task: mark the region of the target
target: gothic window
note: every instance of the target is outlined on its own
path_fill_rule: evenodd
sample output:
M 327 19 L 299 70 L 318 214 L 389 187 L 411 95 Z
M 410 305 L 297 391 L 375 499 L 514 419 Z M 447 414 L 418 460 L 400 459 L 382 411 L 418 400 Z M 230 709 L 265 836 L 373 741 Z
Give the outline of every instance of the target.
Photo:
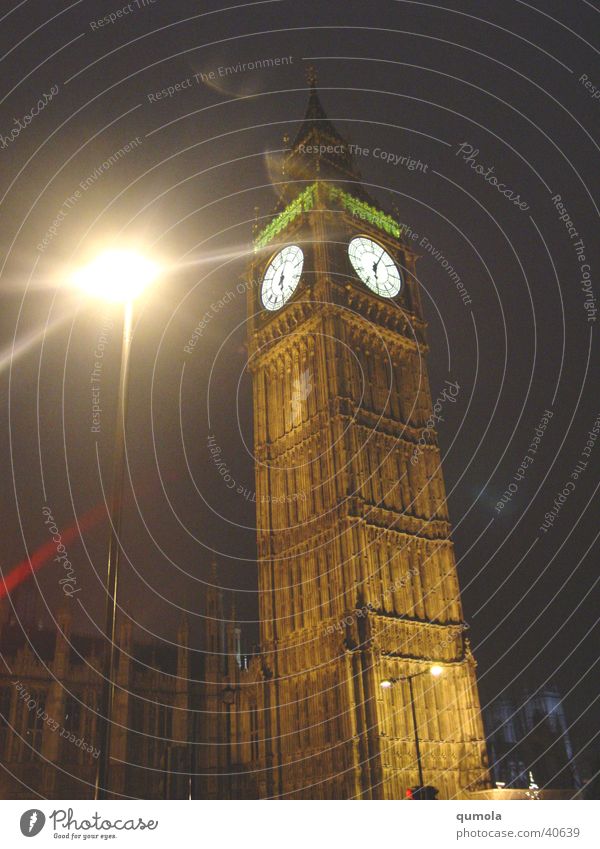
M 397 481 L 395 481 L 392 469 L 393 456 L 390 452 L 390 445 L 386 443 L 384 450 L 384 456 L 382 470 L 383 492 L 384 503 L 392 508 L 396 506 L 397 495 L 395 490 Z
M 10 728 L 10 712 L 12 696 L 12 689 L 8 687 L 0 687 L 0 759 L 4 761 L 8 761 L 7 750 L 9 740 Z
M 385 363 L 386 387 L 386 391 L 389 395 L 388 408 L 388 415 L 396 420 L 401 419 L 401 413 L 398 394 L 398 371 L 396 366 L 391 361 L 386 358 Z
M 256 762 L 259 757 L 259 742 L 258 719 L 258 709 L 254 704 L 251 708 L 251 713 L 250 717 L 251 721 L 251 756 L 253 761 Z
M 381 458 L 379 448 L 373 440 L 371 450 L 367 454 L 370 464 L 369 474 L 370 478 L 370 488 L 372 495 L 372 499 L 375 504 L 379 504 L 382 499 L 381 474 Z
M 293 575 L 296 586 L 296 603 L 295 620 L 297 628 L 302 628 L 306 625 L 305 594 L 305 588 L 304 583 L 308 578 L 307 574 L 301 572 L 301 570 L 296 567 L 294 567 Z
M 390 385 L 388 375 L 387 351 L 383 350 L 375 353 L 375 369 L 376 377 L 379 393 L 379 410 L 383 416 L 390 417 Z
M 318 471 L 316 467 L 314 458 L 310 455 L 307 459 L 307 478 L 308 492 L 306 492 L 307 503 L 306 506 L 310 515 L 314 515 L 320 513 L 322 508 L 320 501 L 318 490 Z
M 141 761 L 144 744 L 144 739 L 139 732 L 142 731 L 144 724 L 144 706 L 142 701 L 136 697 L 132 697 L 129 702 L 129 724 L 130 730 L 128 734 L 128 759 L 134 763 L 140 763 Z
M 427 519 L 435 514 L 436 506 L 433 486 L 434 487 L 433 479 L 431 475 L 431 452 L 427 449 L 425 449 L 420 459 L 423 465 L 422 490 L 421 495 L 422 503 L 422 507 L 424 515 Z
M 152 703 L 148 703 L 145 710 L 146 718 L 146 726 L 144 730 L 148 736 L 144 738 L 146 749 L 145 763 L 152 767 L 160 767 L 167 744 L 171 737 L 172 711 L 170 706 Z
M 62 725 L 68 734 L 74 734 L 76 739 L 80 737 L 81 717 L 81 706 L 75 695 L 66 694 L 64 714 Z M 73 743 L 68 737 L 63 735 L 61 738 L 61 758 L 66 761 L 77 761 L 81 759 L 82 750 Z
M 83 704 L 82 715 L 81 731 L 87 742 L 91 744 L 95 741 L 96 717 L 94 711 L 98 710 L 99 704 L 98 693 L 91 691 L 87 691 L 82 699 Z
M 358 351 L 358 356 L 360 367 L 360 390 L 363 397 L 362 406 L 370 410 L 374 410 L 373 390 L 371 380 L 369 364 L 369 358 L 366 352 L 362 350 Z
M 75 695 L 68 694 L 66 698 L 65 705 L 64 726 L 68 731 L 78 733 L 80 728 L 81 716 L 81 706 Z
M 44 692 L 38 691 L 31 691 L 29 702 L 35 701 L 35 705 L 30 709 L 26 704 L 25 709 L 26 713 L 25 730 L 25 743 L 23 747 L 23 760 L 28 761 L 33 761 L 37 752 L 41 752 L 44 723 L 42 716 L 45 709 L 45 703 L 46 697 Z
M 298 747 L 302 746 L 302 737 L 303 733 L 302 720 L 302 707 L 299 698 L 299 688 L 297 680 L 293 684 L 291 691 L 292 697 L 295 703 L 295 729 L 296 743 Z

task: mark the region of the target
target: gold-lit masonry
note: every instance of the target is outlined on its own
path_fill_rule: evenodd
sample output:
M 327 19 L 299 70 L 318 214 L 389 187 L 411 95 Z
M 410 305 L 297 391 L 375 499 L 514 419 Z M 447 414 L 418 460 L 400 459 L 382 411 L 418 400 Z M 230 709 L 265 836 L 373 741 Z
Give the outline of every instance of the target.
M 436 431 L 425 427 L 433 408 L 426 367 L 426 332 L 415 268 L 416 256 L 395 218 L 379 209 L 362 185 L 348 143 L 325 116 L 313 80 L 306 118 L 282 163 L 281 199 L 272 219 L 255 232 L 255 255 L 248 268 L 249 367 L 253 383 L 261 654 L 243 670 L 235 660 L 236 628 L 227 628 L 223 650 L 231 654 L 224 673 L 218 654 L 207 665 L 210 740 L 229 739 L 227 746 L 205 750 L 209 795 L 241 797 L 404 799 L 409 787 L 435 786 L 441 798 L 458 797 L 487 783 L 486 753 L 473 658 L 466 637 Z M 404 285 L 397 298 L 382 298 L 359 278 L 349 262 L 348 244 L 358 235 L 374 241 L 399 267 Z M 272 259 L 285 245 L 301 246 L 304 258 L 300 280 L 280 309 L 265 309 L 261 299 L 261 282 Z M 208 616 L 222 617 L 215 593 Z M 284 287 L 285 277 L 270 274 L 270 286 Z

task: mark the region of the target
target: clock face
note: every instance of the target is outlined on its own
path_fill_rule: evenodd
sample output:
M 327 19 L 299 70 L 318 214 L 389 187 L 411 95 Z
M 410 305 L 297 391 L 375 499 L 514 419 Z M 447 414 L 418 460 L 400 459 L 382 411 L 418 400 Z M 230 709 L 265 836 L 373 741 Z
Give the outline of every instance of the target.
M 261 296 L 264 307 L 269 310 L 278 310 L 287 302 L 295 290 L 302 272 L 304 257 L 303 252 L 299 246 L 294 245 L 285 247 L 275 255 L 266 270 L 262 284 Z
M 356 237 L 351 240 L 348 250 L 349 259 L 357 275 L 372 291 L 381 296 L 391 298 L 396 296 L 400 291 L 402 282 L 399 270 L 391 256 L 381 245 L 367 237 Z

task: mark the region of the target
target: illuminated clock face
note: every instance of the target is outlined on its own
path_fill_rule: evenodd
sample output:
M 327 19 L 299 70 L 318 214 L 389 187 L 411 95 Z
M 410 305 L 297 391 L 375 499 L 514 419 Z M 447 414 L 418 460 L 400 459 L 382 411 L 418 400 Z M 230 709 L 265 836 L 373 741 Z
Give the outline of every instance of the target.
M 355 237 L 349 244 L 348 252 L 350 261 L 357 275 L 372 291 L 381 296 L 390 298 L 394 297 L 399 293 L 402 283 L 401 276 L 398 268 L 391 256 L 380 244 L 366 237 Z
M 269 310 L 278 310 L 287 302 L 297 287 L 302 272 L 304 257 L 303 252 L 299 246 L 287 246 L 277 253 L 270 263 L 265 273 L 262 284 L 261 296 L 264 307 Z

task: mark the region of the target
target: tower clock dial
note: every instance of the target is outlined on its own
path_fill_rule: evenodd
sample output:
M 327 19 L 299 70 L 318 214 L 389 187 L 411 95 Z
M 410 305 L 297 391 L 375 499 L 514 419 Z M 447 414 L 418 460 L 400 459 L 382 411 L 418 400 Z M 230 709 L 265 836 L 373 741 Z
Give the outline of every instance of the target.
M 269 310 L 278 310 L 289 300 L 296 288 L 302 272 L 304 257 L 303 250 L 299 246 L 293 245 L 284 248 L 276 254 L 269 264 L 263 278 L 261 296 L 264 307 Z
M 379 244 L 370 238 L 362 236 L 353 238 L 349 244 L 348 253 L 350 261 L 357 275 L 377 295 L 390 298 L 394 297 L 399 293 L 402 283 L 400 272 L 396 264 L 388 252 Z

